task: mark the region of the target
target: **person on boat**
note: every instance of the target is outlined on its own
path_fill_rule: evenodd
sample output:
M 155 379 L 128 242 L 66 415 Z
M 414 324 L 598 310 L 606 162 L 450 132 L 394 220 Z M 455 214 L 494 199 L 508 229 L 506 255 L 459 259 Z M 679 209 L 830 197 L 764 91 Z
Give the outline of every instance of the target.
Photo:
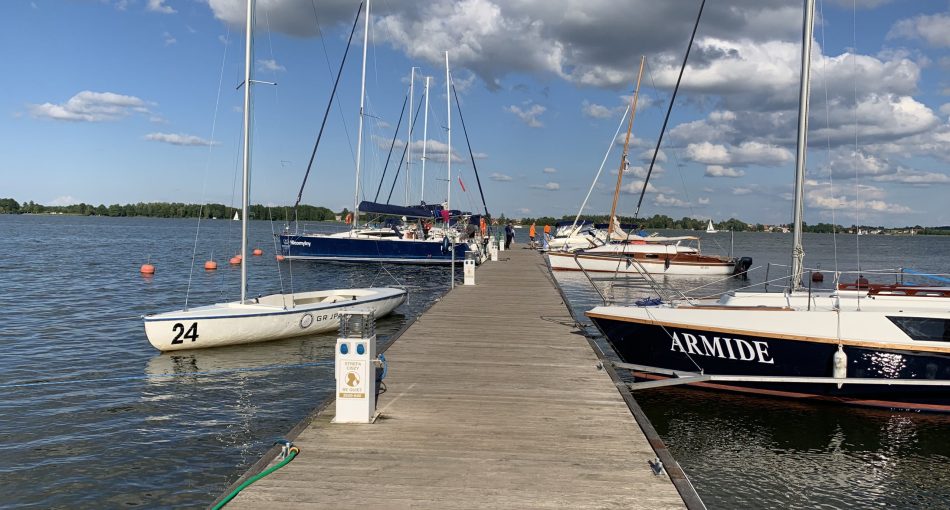
M 441 209 L 440 214 L 444 224 L 445 224 L 445 228 L 448 228 L 450 220 L 450 212 L 446 209 Z
M 486 221 L 484 217 L 480 217 L 480 231 L 482 236 L 485 237 L 487 234 L 487 225 Z
M 427 219 L 422 221 L 423 240 L 427 240 L 431 226 L 431 221 Z
M 529 235 L 530 243 L 532 247 L 535 247 L 536 230 L 536 226 L 534 222 L 530 225 L 529 231 Z
M 505 229 L 505 250 L 510 249 L 511 244 L 515 235 L 513 227 L 512 222 L 508 222 Z
M 551 226 L 549 225 L 545 225 L 543 229 L 543 231 L 545 235 L 546 238 L 550 236 L 551 230 Z

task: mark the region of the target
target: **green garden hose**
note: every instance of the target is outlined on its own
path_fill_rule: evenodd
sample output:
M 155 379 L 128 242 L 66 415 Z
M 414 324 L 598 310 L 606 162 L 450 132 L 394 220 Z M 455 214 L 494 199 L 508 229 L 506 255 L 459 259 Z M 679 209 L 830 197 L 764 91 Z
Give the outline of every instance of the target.
M 282 461 L 270 468 L 248 479 L 229 494 L 222 500 L 211 509 L 213 510 L 219 510 L 222 508 L 235 497 L 240 491 L 249 486 L 258 480 L 281 468 L 293 460 L 300 451 L 296 446 L 289 448 L 287 456 Z

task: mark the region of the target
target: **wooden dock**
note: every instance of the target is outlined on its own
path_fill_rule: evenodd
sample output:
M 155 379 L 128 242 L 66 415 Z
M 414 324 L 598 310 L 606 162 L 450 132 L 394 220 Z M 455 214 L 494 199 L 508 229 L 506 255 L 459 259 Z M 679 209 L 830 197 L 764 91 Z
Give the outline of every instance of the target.
M 644 432 L 655 434 L 651 426 L 640 427 L 608 371 L 598 368 L 599 358 L 573 322 L 542 257 L 534 250 L 514 249 L 501 253 L 502 261 L 485 263 L 476 271 L 476 286 L 458 286 L 421 316 L 386 351 L 390 369 L 385 382 L 388 390 L 378 398 L 379 419 L 372 425 L 332 424 L 333 404 L 314 414 L 289 435 L 301 451 L 294 461 L 243 490 L 227 508 L 455 508 L 681 508 L 702 506 L 695 494 L 681 494 L 673 484 L 682 474 L 657 437 L 648 440 Z M 654 475 L 649 464 L 661 449 L 674 480 L 666 473 Z M 245 477 L 261 471 L 270 459 L 264 457 Z

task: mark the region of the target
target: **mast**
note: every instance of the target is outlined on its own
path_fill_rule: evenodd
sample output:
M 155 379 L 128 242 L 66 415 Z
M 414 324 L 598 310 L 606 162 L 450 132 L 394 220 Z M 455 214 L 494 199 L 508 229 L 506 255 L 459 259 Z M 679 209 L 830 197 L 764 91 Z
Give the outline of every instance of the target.
M 407 166 L 406 177 L 405 205 L 410 206 L 411 170 L 410 172 L 412 134 L 414 125 L 412 111 L 412 104 L 414 97 L 414 76 L 416 67 L 411 67 L 410 89 L 409 96 L 409 115 L 408 138 L 406 156 L 406 168 Z
M 249 179 L 251 156 L 250 148 L 251 138 L 251 91 L 252 41 L 252 33 L 254 10 L 254 0 L 247 0 L 246 31 L 245 71 L 244 82 L 244 112 L 243 120 L 244 126 L 243 149 L 243 176 L 241 244 L 241 303 L 245 303 L 247 290 L 247 229 L 250 179 Z
M 802 244 L 802 231 L 805 165 L 807 141 L 808 111 L 812 41 L 812 36 L 814 25 L 815 4 L 813 0 L 805 0 L 803 27 L 803 36 L 800 86 L 798 126 L 793 223 L 793 243 L 790 280 L 789 287 L 790 291 L 802 289 L 802 281 L 804 252 Z
M 633 124 L 636 112 L 639 91 L 645 60 L 645 56 L 641 56 L 641 60 L 636 84 L 635 93 L 631 100 L 631 107 L 627 133 L 625 139 L 616 186 L 611 209 L 610 215 L 608 219 L 608 231 L 607 238 L 608 242 L 612 239 L 614 228 L 614 220 L 622 181 L 622 177 L 627 165 L 628 151 L 628 146 L 632 131 Z M 644 187 L 646 186 L 646 182 L 644 182 Z
M 427 130 L 429 103 L 429 87 L 430 77 L 426 75 L 425 82 L 425 102 L 424 121 L 423 144 L 421 160 L 421 181 L 420 185 L 421 189 L 420 196 L 420 204 L 424 201 L 425 166 L 426 158 Z
M 451 143 L 451 89 L 450 72 L 448 56 L 448 51 L 445 51 L 446 83 L 447 105 L 447 192 L 446 208 L 451 212 L 451 190 L 452 186 L 451 167 L 452 148 Z
M 365 95 L 366 69 L 370 8 L 371 1 L 367 0 L 366 5 L 366 11 L 364 25 L 364 35 L 362 61 L 361 90 L 360 99 L 358 131 L 358 138 L 356 158 L 356 179 L 354 201 L 354 206 L 353 221 L 351 225 L 352 230 L 355 231 L 359 220 L 359 203 L 362 151 L 363 126 Z

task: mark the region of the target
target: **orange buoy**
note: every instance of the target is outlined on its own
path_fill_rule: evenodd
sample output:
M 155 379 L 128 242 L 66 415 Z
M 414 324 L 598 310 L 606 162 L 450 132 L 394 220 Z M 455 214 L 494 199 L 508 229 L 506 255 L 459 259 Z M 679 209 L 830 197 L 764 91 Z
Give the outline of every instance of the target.
M 210 260 L 205 262 L 204 267 L 205 270 L 216 270 L 217 268 L 217 264 L 214 260 Z
M 353 215 L 352 213 L 348 213 L 345 218 L 345 223 L 347 224 L 351 224 L 353 220 Z
M 278 262 L 283 261 L 285 260 L 285 256 L 278 254 L 277 256 L 276 254 L 276 259 Z
M 252 252 L 252 255 L 255 256 L 260 256 L 263 254 L 263 250 L 259 248 L 255 248 Z
M 229 264 L 234 265 L 240 265 L 242 262 L 242 258 L 240 255 L 236 255 L 229 260 Z
M 141 266 L 140 271 L 142 274 L 149 275 L 153 275 L 155 272 L 155 266 L 149 263 L 146 263 Z

